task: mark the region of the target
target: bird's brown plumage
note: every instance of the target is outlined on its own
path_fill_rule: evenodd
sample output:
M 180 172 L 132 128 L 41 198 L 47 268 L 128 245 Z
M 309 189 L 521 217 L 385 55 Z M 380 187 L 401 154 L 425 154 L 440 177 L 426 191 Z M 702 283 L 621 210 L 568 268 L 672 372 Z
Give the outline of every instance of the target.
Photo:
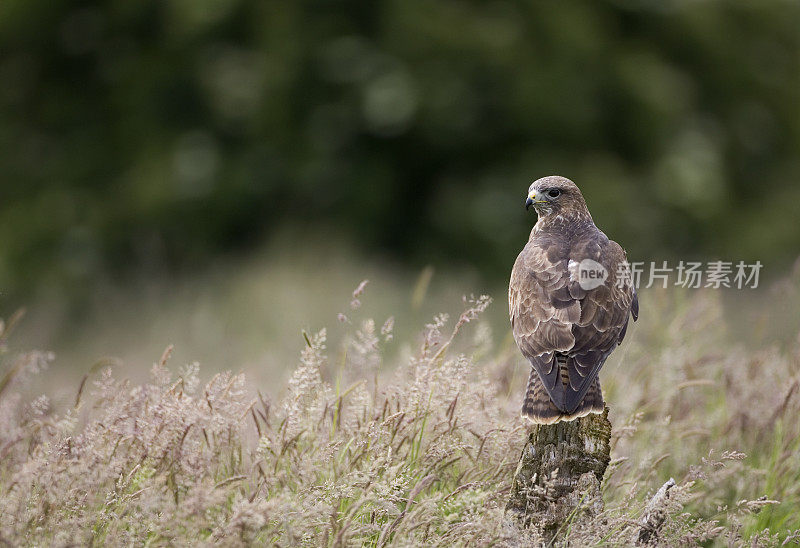
M 624 250 L 596 227 L 577 186 L 566 178 L 553 176 L 537 180 L 530 186 L 528 203 L 536 207 L 539 218 L 526 245 L 518 256 L 512 271 L 509 288 L 509 312 L 514 339 L 532 367 L 522 414 L 537 423 L 549 423 L 576 418 L 594 412 L 602 412 L 604 404 L 597 376 L 606 359 L 622 340 L 627 328 L 629 314 L 638 317 L 638 301 L 635 290 L 627 276 L 617 282 L 621 264 L 627 264 Z M 600 264 L 608 275 L 596 288 L 582 276 L 586 259 Z

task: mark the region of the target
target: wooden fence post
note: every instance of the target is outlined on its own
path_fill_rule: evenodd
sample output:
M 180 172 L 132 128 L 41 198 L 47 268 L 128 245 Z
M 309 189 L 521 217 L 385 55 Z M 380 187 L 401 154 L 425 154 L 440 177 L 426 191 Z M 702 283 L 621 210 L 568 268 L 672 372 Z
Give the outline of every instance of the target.
M 566 530 L 570 522 L 597 514 L 604 508 L 599 486 L 610 460 L 611 424 L 608 419 L 608 406 L 602 414 L 591 414 L 572 421 L 532 426 L 515 473 L 510 498 L 506 507 L 506 515 L 514 518 L 524 527 L 535 527 L 547 543 L 557 540 Z

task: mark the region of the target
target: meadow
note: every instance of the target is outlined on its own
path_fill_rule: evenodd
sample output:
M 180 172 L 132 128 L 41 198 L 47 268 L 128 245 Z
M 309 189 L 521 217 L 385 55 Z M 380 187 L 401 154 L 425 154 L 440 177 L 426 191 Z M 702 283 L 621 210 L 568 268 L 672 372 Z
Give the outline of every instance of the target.
M 505 309 L 505 295 L 464 297 L 459 314 L 435 314 L 412 331 L 395 329 L 405 319 L 394 316 L 379 282 L 364 284 L 341 296 L 339 317 L 327 328 L 302 331 L 304 347 L 286 382 L 274 387 L 236 372 L 212 373 L 215 364 L 175 363 L 171 347 L 154 356 L 148 380 L 130 379 L 124 368 L 102 360 L 67 388 L 71 397 L 54 400 L 36 392 L 60 358 L 46 351 L 27 351 L 15 342 L 15 327 L 26 321 L 9 313 L 0 328 L 0 544 L 39 546 L 104 545 L 252 545 L 307 546 L 530 545 L 538 539 L 504 518 L 504 506 L 528 426 L 518 413 L 528 369 L 503 326 L 486 318 Z M 771 546 L 800 544 L 800 342 L 797 331 L 798 275 L 745 297 L 720 291 L 643 290 L 642 316 L 600 374 L 613 425 L 612 461 L 602 486 L 605 509 L 593 521 L 574 521 L 563 532 L 564 542 L 573 545 L 634 545 L 644 510 L 656 490 L 670 478 L 676 479 L 658 542 L 665 546 Z

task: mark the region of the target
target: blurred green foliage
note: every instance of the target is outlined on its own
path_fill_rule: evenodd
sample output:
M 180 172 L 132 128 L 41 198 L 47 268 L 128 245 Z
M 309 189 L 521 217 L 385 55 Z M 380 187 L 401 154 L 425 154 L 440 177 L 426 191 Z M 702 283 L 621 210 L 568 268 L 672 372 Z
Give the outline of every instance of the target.
M 197 267 L 225 252 L 256 245 L 287 225 L 303 228 L 295 238 L 341 238 L 412 264 L 451 262 L 474 265 L 489 278 L 505 277 L 535 218 L 522 209 L 526 188 L 534 178 L 555 173 L 573 178 L 583 189 L 598 224 L 638 259 L 710 256 L 786 264 L 798 254 L 800 182 L 800 3 L 793 1 L 745 1 L 487 2 L 411 0 L 284 2 L 269 0 L 109 0 L 102 3 L 56 0 L 2 0 L 0 12 L 0 289 L 14 293 L 49 285 L 89 286 L 98 276 L 158 272 Z

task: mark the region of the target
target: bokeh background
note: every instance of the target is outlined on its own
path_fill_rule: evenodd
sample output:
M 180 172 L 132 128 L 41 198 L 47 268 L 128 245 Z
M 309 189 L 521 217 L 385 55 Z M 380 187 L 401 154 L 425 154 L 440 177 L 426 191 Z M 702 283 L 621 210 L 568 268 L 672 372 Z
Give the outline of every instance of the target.
M 85 371 L 100 355 L 120 356 L 133 370 L 144 369 L 172 342 L 179 360 L 198 359 L 213 369 L 244 367 L 273 380 L 289 367 L 303 343 L 299 330 L 334 324 L 361 278 L 371 278 L 369 306 L 398 316 L 398 331 L 416 329 L 434 310 L 458 310 L 460 294 L 490 292 L 497 300 L 491 311 L 498 330 L 504 329 L 506 276 L 536 217 L 522 208 L 528 184 L 540 176 L 559 173 L 581 185 L 597 224 L 626 248 L 632 260 L 716 259 L 762 261 L 764 280 L 787 277 L 800 250 L 800 4 L 793 1 L 642 1 L 486 2 L 407 0 L 285 2 L 269 0 L 3 0 L 0 7 L 0 306 L 3 316 L 24 304 L 29 310 L 19 334 L 26 344 L 56 350 L 62 370 Z

